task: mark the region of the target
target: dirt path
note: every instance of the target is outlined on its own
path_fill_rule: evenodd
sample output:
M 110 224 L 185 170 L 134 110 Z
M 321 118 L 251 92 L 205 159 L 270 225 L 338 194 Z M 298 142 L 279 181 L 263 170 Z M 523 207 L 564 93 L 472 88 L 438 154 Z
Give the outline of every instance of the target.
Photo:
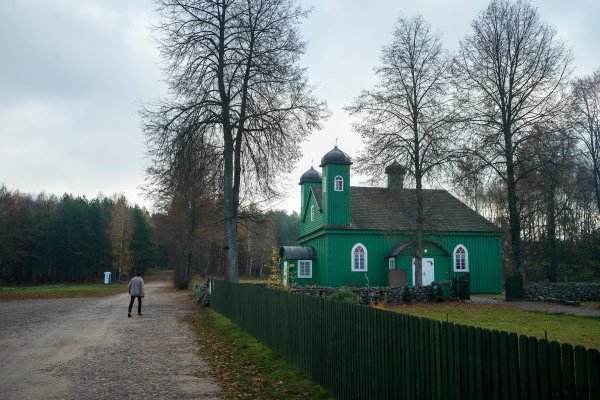
M 146 296 L 143 303 L 143 316 L 137 316 L 135 308 L 132 319 L 127 317 L 128 294 L 103 298 L 0 301 L 0 399 L 218 399 L 218 386 L 206 376 L 207 365 L 195 354 L 196 346 L 190 329 L 182 319 L 192 311 L 193 306 L 182 303 L 180 294 L 166 290 L 170 284 L 162 279 L 146 284 Z

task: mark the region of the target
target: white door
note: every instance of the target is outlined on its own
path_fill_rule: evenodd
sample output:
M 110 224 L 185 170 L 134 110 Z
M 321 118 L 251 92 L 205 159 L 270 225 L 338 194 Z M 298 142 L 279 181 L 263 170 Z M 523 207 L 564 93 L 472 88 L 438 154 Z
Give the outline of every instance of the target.
M 283 270 L 283 285 L 286 286 L 288 285 L 288 262 L 286 261 L 284 261 Z
M 424 286 L 431 285 L 434 279 L 434 258 L 422 258 L 422 285 Z M 413 286 L 415 283 L 415 261 L 413 257 Z

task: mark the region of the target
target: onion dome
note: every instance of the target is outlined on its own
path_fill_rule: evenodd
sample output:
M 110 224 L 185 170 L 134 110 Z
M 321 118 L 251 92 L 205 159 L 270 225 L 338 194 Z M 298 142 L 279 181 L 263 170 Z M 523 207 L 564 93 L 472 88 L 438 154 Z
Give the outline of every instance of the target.
M 321 176 L 322 175 L 311 166 L 311 168 L 304 173 L 301 176 L 299 184 L 301 184 L 305 182 L 320 182 L 322 181 Z
M 388 174 L 393 174 L 404 175 L 406 172 L 406 168 L 402 166 L 395 161 L 392 162 L 392 163 L 388 165 L 385 169 L 385 173 Z
M 350 158 L 347 154 L 342 151 L 338 149 L 337 144 L 332 150 L 325 154 L 321 160 L 321 167 L 327 164 L 345 164 L 349 165 L 353 163 Z

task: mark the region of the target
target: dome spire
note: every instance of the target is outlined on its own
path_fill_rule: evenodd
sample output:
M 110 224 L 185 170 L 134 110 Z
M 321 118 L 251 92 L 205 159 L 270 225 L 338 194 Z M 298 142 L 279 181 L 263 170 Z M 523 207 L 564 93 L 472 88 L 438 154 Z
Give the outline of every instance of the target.
M 332 150 L 325 154 L 321 160 L 320 166 L 322 167 L 327 164 L 345 164 L 349 165 L 352 164 L 351 158 L 337 147 L 337 137 L 336 139 L 336 146 Z

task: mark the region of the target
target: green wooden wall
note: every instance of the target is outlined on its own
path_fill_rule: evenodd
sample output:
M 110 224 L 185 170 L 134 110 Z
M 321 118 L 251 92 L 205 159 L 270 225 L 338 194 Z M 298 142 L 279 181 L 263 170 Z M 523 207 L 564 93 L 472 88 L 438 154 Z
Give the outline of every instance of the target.
M 302 218 L 300 225 L 300 235 L 303 236 L 307 234 L 316 230 L 324 225 L 324 217 L 321 211 L 312 191 L 309 191 L 307 207 L 305 211 L 305 215 L 301 216 Z M 311 221 L 310 216 L 310 209 L 314 204 L 314 221 Z
M 314 284 L 333 287 L 346 286 L 388 286 L 388 260 L 385 256 L 401 242 L 413 241 L 413 236 L 407 233 L 366 230 L 334 230 L 326 229 L 312 235 L 308 235 L 300 239 L 301 245 L 316 247 L 318 262 L 313 264 Z M 455 247 L 460 243 L 468 249 L 471 286 L 472 293 L 500 293 L 502 280 L 501 275 L 501 253 L 500 236 L 495 234 L 450 232 L 445 234 L 430 233 L 425 235 L 426 239 L 436 243 L 446 250 L 450 257 L 445 256 L 444 252 L 428 245 L 428 255 L 434 258 L 435 280 L 446 280 L 461 275 L 454 272 L 452 256 Z M 368 266 L 367 272 L 354 272 L 351 268 L 351 251 L 356 243 L 361 243 L 367 248 Z M 412 285 L 412 253 L 409 248 L 397 256 L 396 269 L 406 269 L 408 283 Z
M 323 167 L 323 176 L 327 185 L 326 190 L 322 193 L 324 216 L 324 224 L 338 226 L 350 226 L 350 180 L 349 165 L 343 164 L 328 164 Z M 343 178 L 343 191 L 334 191 L 334 185 L 335 177 L 339 175 Z

